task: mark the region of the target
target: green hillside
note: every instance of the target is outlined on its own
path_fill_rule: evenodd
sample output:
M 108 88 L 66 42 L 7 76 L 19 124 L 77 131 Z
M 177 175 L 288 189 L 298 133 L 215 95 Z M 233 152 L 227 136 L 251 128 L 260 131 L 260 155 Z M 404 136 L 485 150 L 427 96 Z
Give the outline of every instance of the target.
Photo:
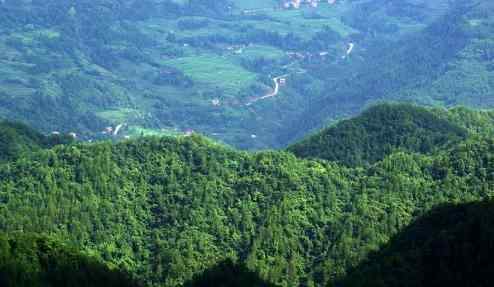
M 351 166 L 373 163 L 382 159 L 396 150 L 404 150 L 417 153 L 428 154 L 445 146 L 458 142 L 466 138 L 467 130 L 436 115 L 427 109 L 408 105 L 385 105 L 374 106 L 358 117 L 340 122 L 294 145 L 290 146 L 288 150 L 300 157 L 307 158 L 319 158 L 343 163 Z
M 93 254 L 108 264 L 127 270 L 147 284 L 161 286 L 179 286 L 230 259 L 259 274 L 261 280 L 281 286 L 320 286 L 342 277 L 348 269 L 357 266 L 370 252 L 375 251 L 415 219 L 437 205 L 445 203 L 463 203 L 493 198 L 494 142 L 491 136 L 473 133 L 465 139 L 457 138 L 451 143 L 425 154 L 402 151 L 393 152 L 369 167 L 352 168 L 323 160 L 303 160 L 283 151 L 251 153 L 237 151 L 196 135 L 188 137 L 150 137 L 120 142 L 76 143 L 38 151 L 27 157 L 0 164 L 0 231 L 7 233 L 22 231 L 50 234 L 80 248 L 84 253 Z M 401 106 L 387 106 L 396 109 L 396 121 L 409 121 Z M 443 125 L 460 131 L 452 122 Z M 493 122 L 483 122 L 485 128 Z M 477 118 L 484 118 L 480 111 Z
M 406 287 L 423 286 L 491 286 L 494 279 L 493 275 L 494 267 L 490 255 L 494 252 L 492 243 L 494 239 L 493 227 L 494 206 L 491 202 L 444 206 L 436 208 L 406 228 L 399 234 L 391 239 L 389 243 L 352 271 L 339 285 L 344 286 L 382 286 L 402 286 Z
M 46 136 L 34 129 L 30 128 L 30 127 L 20 123 L 8 122 L 0 121 L 0 162 L 3 161 L 12 160 L 24 156 L 30 152 L 44 148 L 48 148 L 58 144 L 66 144 L 72 142 L 74 139 L 67 135 L 56 135 Z
M 492 222 L 494 191 L 494 1 L 479 0 L 345 0 L 290 3 L 286 0 L 0 0 L 0 287 L 110 286 L 191 287 L 439 286 L 494 286 L 493 266 L 489 257 L 493 249 Z

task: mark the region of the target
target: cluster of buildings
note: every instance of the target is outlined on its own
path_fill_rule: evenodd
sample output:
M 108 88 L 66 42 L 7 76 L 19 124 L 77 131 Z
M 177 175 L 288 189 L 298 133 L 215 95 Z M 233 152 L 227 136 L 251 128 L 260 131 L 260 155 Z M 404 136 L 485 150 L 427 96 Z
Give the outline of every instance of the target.
M 307 5 L 314 8 L 317 8 L 320 2 L 325 1 L 323 0 L 283 0 L 282 6 L 286 9 L 298 9 L 303 5 Z M 328 4 L 332 5 L 336 3 L 336 0 L 326 0 Z

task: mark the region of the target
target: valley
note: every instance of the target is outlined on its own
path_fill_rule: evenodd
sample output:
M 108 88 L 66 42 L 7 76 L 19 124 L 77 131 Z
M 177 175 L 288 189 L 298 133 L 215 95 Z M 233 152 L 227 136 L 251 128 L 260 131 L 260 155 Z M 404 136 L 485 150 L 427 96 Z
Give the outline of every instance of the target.
M 418 45 L 428 45 L 435 42 L 426 35 L 443 20 L 442 16 L 451 12 L 447 1 L 409 1 L 402 7 L 380 1 L 337 1 L 332 4 L 321 1 L 316 8 L 304 4 L 297 9 L 283 9 L 277 1 L 218 1 L 212 4 L 205 0 L 190 6 L 183 1 L 146 1 L 139 4 L 128 1 L 122 4 L 102 1 L 88 7 L 84 1 L 72 6 L 51 0 L 45 5 L 58 13 L 51 22 L 43 19 L 48 10 L 36 1 L 17 6 L 10 0 L 0 5 L 3 21 L 0 40 L 1 57 L 0 114 L 3 118 L 21 120 L 46 132 L 76 133 L 83 140 L 95 140 L 108 137 L 103 130 L 126 123 L 116 138 L 138 137 L 142 134 L 175 135 L 192 130 L 238 148 L 253 150 L 283 147 L 303 137 L 304 131 L 315 129 L 329 122 L 356 114 L 370 103 L 384 99 L 417 102 L 425 105 L 448 106 L 459 105 L 492 107 L 489 62 L 490 44 L 478 32 L 491 24 L 480 15 L 462 16 L 474 29 L 465 46 L 446 59 L 432 55 L 437 61 L 425 57 L 424 61 L 431 62 L 431 81 L 420 88 L 413 87 L 424 80 L 421 76 L 427 71 L 416 71 L 416 76 L 398 74 L 411 83 L 407 86 L 391 77 L 396 73 L 391 70 L 376 74 L 377 67 L 395 67 L 407 57 L 402 45 L 410 38 Z M 264 97 L 273 91 L 273 78 L 286 74 L 286 84 L 275 97 Z M 458 98 L 448 98 L 442 91 L 460 90 Z M 387 83 L 400 85 L 392 96 L 389 91 L 393 86 Z M 469 77 L 474 70 L 479 77 Z M 258 97 L 263 100 L 250 105 Z

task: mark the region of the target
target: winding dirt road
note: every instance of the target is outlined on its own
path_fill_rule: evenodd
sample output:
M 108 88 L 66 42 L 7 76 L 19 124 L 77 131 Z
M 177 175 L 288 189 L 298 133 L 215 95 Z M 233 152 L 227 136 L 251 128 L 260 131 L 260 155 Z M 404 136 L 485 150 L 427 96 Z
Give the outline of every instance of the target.
M 117 136 L 119 132 L 121 129 L 122 128 L 123 128 L 125 124 L 121 124 L 117 126 L 116 127 L 113 133 L 113 136 Z
M 355 44 L 353 43 L 349 43 L 348 50 L 347 48 L 346 54 L 347 56 L 351 54 L 355 46 Z
M 261 97 L 253 99 L 248 103 L 245 105 L 249 106 L 258 101 L 273 97 L 277 96 L 279 92 L 280 88 L 280 84 L 279 80 L 284 77 L 288 76 L 288 74 L 284 74 L 286 75 L 282 75 L 274 78 L 273 77 L 274 87 L 273 91 Z

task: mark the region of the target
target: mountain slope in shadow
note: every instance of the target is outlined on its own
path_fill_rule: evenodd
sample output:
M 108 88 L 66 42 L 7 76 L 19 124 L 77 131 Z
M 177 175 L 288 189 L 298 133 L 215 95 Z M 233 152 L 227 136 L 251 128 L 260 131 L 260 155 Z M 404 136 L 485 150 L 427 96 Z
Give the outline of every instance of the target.
M 76 287 L 95 287 L 99 286 L 112 287 L 137 287 L 141 285 L 133 280 L 130 275 L 120 270 L 111 268 L 97 259 L 86 256 L 54 239 L 37 235 L 25 234 L 5 235 L 0 233 L 0 286 L 5 287 L 63 287 L 67 286 Z
M 494 202 L 483 202 L 458 205 L 447 205 L 436 208 L 418 220 L 392 239 L 385 247 L 372 255 L 347 275 L 342 281 L 337 283 L 336 286 L 354 287 L 361 286 L 377 286 L 381 287 L 392 286 L 415 287 L 422 286 L 460 286 L 473 287 L 492 286 L 494 282 L 494 262 L 491 257 L 494 252 Z
M 250 270 L 243 264 L 235 263 L 232 260 L 228 259 L 196 276 L 190 281 L 185 283 L 184 287 L 276 287 L 276 285 L 266 282 L 256 273 Z

